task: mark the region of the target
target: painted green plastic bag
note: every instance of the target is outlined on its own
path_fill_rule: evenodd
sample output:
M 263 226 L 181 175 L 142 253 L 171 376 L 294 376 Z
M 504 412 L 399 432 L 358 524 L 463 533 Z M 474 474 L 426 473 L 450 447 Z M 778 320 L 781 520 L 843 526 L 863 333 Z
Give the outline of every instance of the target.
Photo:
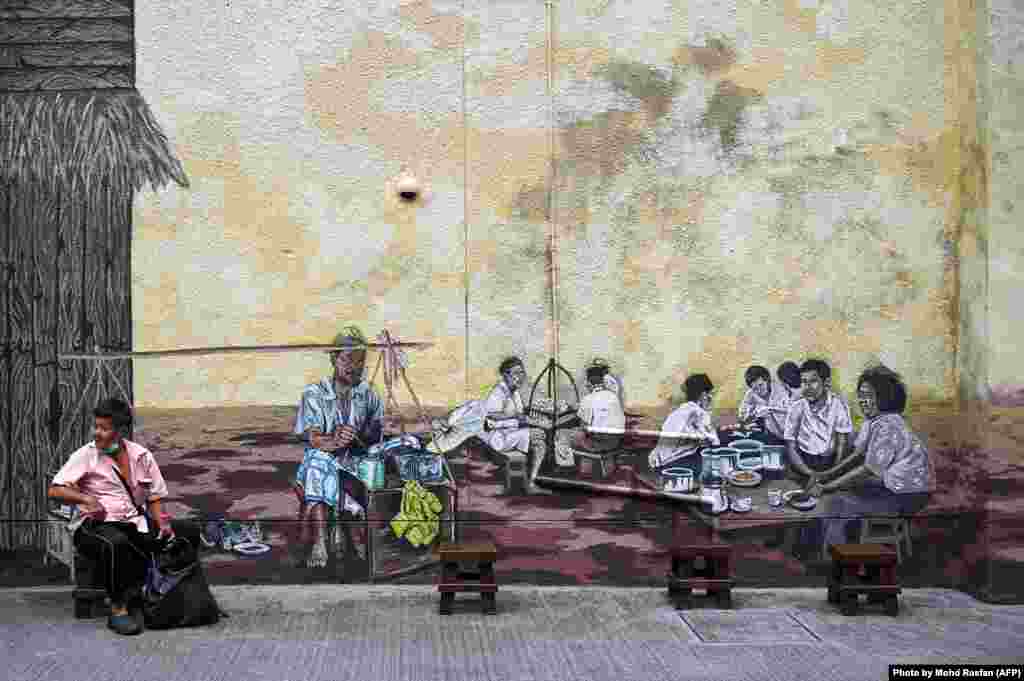
M 404 538 L 414 546 L 430 545 L 439 534 L 439 523 L 438 518 L 443 506 L 438 498 L 417 481 L 409 481 L 404 485 L 400 512 L 391 522 L 391 527 L 397 538 Z

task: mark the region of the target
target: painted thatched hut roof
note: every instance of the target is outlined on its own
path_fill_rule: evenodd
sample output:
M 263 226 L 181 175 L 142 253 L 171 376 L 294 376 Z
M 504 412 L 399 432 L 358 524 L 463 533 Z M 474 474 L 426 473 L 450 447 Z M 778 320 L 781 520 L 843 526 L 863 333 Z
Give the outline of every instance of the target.
M 31 182 L 46 189 L 87 193 L 105 184 L 115 192 L 137 192 L 147 185 L 157 190 L 172 181 L 183 187 L 189 186 L 185 173 L 144 99 L 135 89 L 8 93 L 0 95 L 0 183 L 18 185 Z

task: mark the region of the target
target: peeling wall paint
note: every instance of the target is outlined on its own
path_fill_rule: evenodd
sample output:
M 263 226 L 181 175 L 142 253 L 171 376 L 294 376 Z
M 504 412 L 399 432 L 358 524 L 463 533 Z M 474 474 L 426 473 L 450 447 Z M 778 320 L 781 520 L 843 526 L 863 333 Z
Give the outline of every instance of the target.
M 310 0 L 274 9 L 224 5 L 189 16 L 151 2 L 138 7 L 139 85 L 176 144 L 194 186 L 137 201 L 134 261 L 135 348 L 325 341 L 345 322 L 436 340 L 436 348 L 414 355 L 411 375 L 424 402 L 445 407 L 487 389 L 504 354 L 524 354 L 534 376 L 554 343 L 547 278 L 549 234 L 553 222 L 558 238 L 558 337 L 562 363 L 577 368 L 596 353 L 620 367 L 632 403 L 652 406 L 679 399 L 679 384 L 688 372 L 706 369 L 720 386 L 720 406 L 738 402 L 745 366 L 822 355 L 834 363 L 840 388 L 849 394 L 862 366 L 878 359 L 904 373 L 915 400 L 951 404 L 956 397 L 962 258 L 979 246 L 974 229 L 963 228 L 965 179 L 957 173 L 971 143 L 958 127 L 961 53 L 948 50 L 961 4 L 781 1 L 751 5 L 704 2 L 558 2 L 549 35 L 543 2 L 452 2 L 371 2 L 352 8 Z M 319 356 L 137 361 L 135 391 L 142 406 L 177 407 L 235 404 L 289 404 L 327 365 Z M 405 168 L 432 187 L 429 202 L 404 205 L 386 187 Z

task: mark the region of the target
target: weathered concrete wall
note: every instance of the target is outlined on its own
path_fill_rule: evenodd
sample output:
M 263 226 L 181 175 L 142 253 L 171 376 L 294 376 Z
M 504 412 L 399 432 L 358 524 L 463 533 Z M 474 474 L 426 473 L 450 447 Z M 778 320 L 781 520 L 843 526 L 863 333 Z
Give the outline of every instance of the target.
M 1024 196 L 1024 113 L 1020 104 L 1024 99 L 1024 8 L 1021 3 L 1008 0 L 989 0 L 990 16 L 986 26 L 990 32 L 988 49 L 990 56 L 985 83 L 987 87 L 988 156 L 990 163 L 988 210 L 990 224 L 989 251 L 989 313 L 990 375 L 996 402 L 1004 406 L 1024 406 L 1024 373 L 1020 357 L 1021 340 L 1024 336 L 1024 315 L 1020 314 L 1019 298 L 1024 282 L 1024 232 L 1021 228 L 1022 200 Z
M 987 489 L 985 532 L 980 540 L 982 558 L 975 579 L 983 595 L 994 600 L 1020 601 L 1024 596 L 1021 579 L 1024 575 L 1024 456 L 1020 444 L 1024 434 L 1024 381 L 1021 370 L 1019 339 L 1024 331 L 1024 317 L 1018 312 L 1024 262 L 1024 240 L 1017 215 L 1022 194 L 1024 167 L 1021 142 L 1024 124 L 1020 111 L 1024 82 L 1020 69 L 1024 54 L 1024 10 L 1019 3 L 994 0 L 980 6 L 979 50 L 980 54 L 979 99 L 986 131 L 984 160 L 988 178 L 985 210 L 987 228 L 987 300 L 970 302 L 975 309 L 987 301 L 986 369 L 990 391 L 982 397 L 986 408 L 978 412 L 986 417 L 980 430 Z
M 414 356 L 413 378 L 425 402 L 443 406 L 485 389 L 502 354 L 523 352 L 535 374 L 557 339 L 561 360 L 573 370 L 595 353 L 621 366 L 631 404 L 660 405 L 677 394 L 688 371 L 707 370 L 721 387 L 719 405 L 739 400 L 744 367 L 819 354 L 831 359 L 847 393 L 862 365 L 876 358 L 905 373 L 917 401 L 954 399 L 957 331 L 955 165 L 960 156 L 949 91 L 949 15 L 943 4 L 788 0 L 767 3 L 582 1 L 553 3 L 488 1 L 450 2 L 371 2 L 350 6 L 309 0 L 273 8 L 214 6 L 195 13 L 147 2 L 138 8 L 139 85 L 180 153 L 194 187 L 139 199 L 134 251 L 135 348 L 327 341 L 344 321 L 437 340 L 437 348 Z M 321 357 L 290 356 L 136 362 L 137 403 L 152 406 L 293 403 L 303 384 L 328 369 Z M 387 185 L 405 165 L 430 184 L 430 200 L 415 207 L 397 203 Z M 547 274 L 552 227 L 559 292 L 553 308 Z
M 430 353 L 416 356 L 416 381 L 426 396 L 437 399 L 463 386 L 465 350 L 464 223 L 463 20 L 455 11 L 459 3 L 342 3 L 309 1 L 278 4 L 216 3 L 187 11 L 167 3 L 138 3 L 139 85 L 173 140 L 194 187 L 142 199 L 137 208 L 133 257 L 135 348 L 150 349 L 229 345 L 329 342 L 342 325 L 354 320 L 372 334 L 384 327 L 407 337 L 431 337 L 439 343 Z M 295 402 L 303 384 L 331 370 L 324 356 L 283 355 L 137 362 L 137 403 L 168 406 Z M 428 184 L 433 198 L 418 207 L 401 203 L 390 185 L 405 164 Z

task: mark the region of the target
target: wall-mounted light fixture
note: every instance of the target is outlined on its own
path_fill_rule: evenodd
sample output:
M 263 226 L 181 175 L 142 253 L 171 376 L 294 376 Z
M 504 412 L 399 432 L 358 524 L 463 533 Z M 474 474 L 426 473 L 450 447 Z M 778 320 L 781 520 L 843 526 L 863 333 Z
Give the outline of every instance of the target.
M 410 174 L 404 174 L 397 182 L 396 187 L 399 198 L 403 201 L 408 202 L 414 202 L 420 197 L 422 190 L 420 183 L 415 177 Z

